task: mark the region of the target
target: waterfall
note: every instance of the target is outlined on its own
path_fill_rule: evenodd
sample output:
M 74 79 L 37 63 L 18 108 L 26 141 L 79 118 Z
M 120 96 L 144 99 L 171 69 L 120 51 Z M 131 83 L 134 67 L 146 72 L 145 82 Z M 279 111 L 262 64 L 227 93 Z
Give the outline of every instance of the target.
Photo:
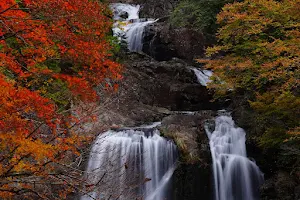
M 86 177 L 90 185 L 100 186 L 95 190 L 90 192 L 86 195 L 81 197 L 81 200 L 100 199 L 113 199 L 128 200 L 135 199 L 156 200 L 168 199 L 168 191 L 170 184 L 170 180 L 175 169 L 177 157 L 177 150 L 174 143 L 160 136 L 158 129 L 154 127 L 159 124 L 155 124 L 151 126 L 129 129 L 125 129 L 117 131 L 110 130 L 105 133 L 100 135 L 93 146 L 90 155 L 86 172 Z
M 144 30 L 147 25 L 156 22 L 154 21 L 142 21 L 138 20 L 140 21 L 131 24 L 126 34 L 126 35 L 128 46 L 129 51 L 134 52 L 142 52 L 143 48 L 143 38 Z
M 140 6 L 138 5 L 134 5 L 119 3 L 115 3 L 111 4 L 111 6 L 112 11 L 113 9 L 114 15 L 114 20 L 116 21 L 114 25 L 113 30 L 114 35 L 120 38 L 124 38 L 125 36 L 125 41 L 127 42 L 129 51 L 134 52 L 142 52 L 143 46 L 143 38 L 145 27 L 150 24 L 155 22 L 157 20 L 151 19 L 141 19 L 139 18 L 139 14 Z
M 242 128 L 236 127 L 232 117 L 224 114 L 216 118 L 215 123 L 215 130 L 211 132 L 207 124 L 205 128 L 210 142 L 209 141 L 213 163 L 214 183 L 215 200 L 254 200 L 259 199 L 259 187 L 263 180 L 263 175 L 255 163 L 247 158 L 246 152 L 245 137 L 246 134 Z
M 201 70 L 196 68 L 192 68 L 192 69 L 194 72 L 196 76 L 199 83 L 204 86 L 207 86 L 207 83 L 211 82 L 210 78 L 212 75 L 213 74 L 212 71 L 208 70 Z

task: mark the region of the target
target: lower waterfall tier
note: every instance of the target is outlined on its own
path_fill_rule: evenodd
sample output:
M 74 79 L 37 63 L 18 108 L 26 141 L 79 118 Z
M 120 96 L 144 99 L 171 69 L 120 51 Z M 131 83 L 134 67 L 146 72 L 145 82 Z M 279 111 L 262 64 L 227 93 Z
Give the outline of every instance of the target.
M 151 127 L 143 127 L 145 128 L 128 129 L 117 131 L 109 131 L 99 136 L 93 146 L 91 151 L 86 174 L 87 179 L 90 184 L 100 184 L 99 190 L 92 191 L 81 198 L 81 200 L 109 198 L 126 200 L 140 198 L 148 200 L 155 200 L 168 199 L 168 195 L 166 191 L 168 190 L 170 180 L 175 169 L 177 157 L 177 149 L 173 142 L 167 140 L 159 135 L 159 131 L 155 128 Z

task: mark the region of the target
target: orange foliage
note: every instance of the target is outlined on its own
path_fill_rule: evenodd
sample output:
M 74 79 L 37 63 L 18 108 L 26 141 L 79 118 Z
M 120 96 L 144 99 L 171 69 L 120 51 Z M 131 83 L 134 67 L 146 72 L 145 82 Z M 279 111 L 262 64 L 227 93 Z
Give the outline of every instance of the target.
M 300 61 L 299 55 L 300 51 L 299 8 L 300 0 L 269 1 L 255 0 L 247 0 L 242 2 L 237 2 L 225 5 L 221 13 L 217 16 L 218 22 L 221 26 L 218 32 L 219 45 L 207 49 L 207 55 L 209 56 L 220 53 L 225 55 L 213 61 L 209 61 L 207 66 L 214 69 L 217 75 L 225 79 L 224 84 L 231 83 L 234 78 L 235 84 L 229 86 L 232 88 L 260 89 L 263 87 L 273 86 L 280 90 L 294 90 L 299 83 L 296 79 L 298 65 Z
M 69 155 L 69 161 L 79 153 L 77 149 L 87 138 L 72 130 L 75 125 L 83 122 L 82 118 L 71 116 L 68 111 L 60 115 L 54 99 L 46 97 L 49 91 L 59 92 L 60 88 L 56 88 L 62 85 L 66 85 L 66 95 L 70 99 L 79 99 L 90 102 L 98 100 L 94 87 L 104 81 L 114 82 L 120 80 L 121 66 L 111 60 L 111 45 L 107 38 L 112 24 L 107 5 L 96 1 L 84 0 L 1 0 L 0 5 L 0 178 L 0 199 L 9 199 L 21 194 L 24 199 L 46 198 L 60 199 L 69 192 L 74 191 L 74 185 L 71 180 L 56 173 L 57 165 L 63 166 L 65 161 L 65 154 Z M 53 180 L 61 187 L 62 193 L 56 195 L 51 192 L 54 186 L 45 187 L 40 185 L 50 184 Z M 58 61 L 53 69 L 47 62 Z M 53 83 L 61 84 L 55 87 L 49 86 Z M 73 174 L 68 170 L 68 176 Z M 117 84 L 112 86 L 117 89 Z

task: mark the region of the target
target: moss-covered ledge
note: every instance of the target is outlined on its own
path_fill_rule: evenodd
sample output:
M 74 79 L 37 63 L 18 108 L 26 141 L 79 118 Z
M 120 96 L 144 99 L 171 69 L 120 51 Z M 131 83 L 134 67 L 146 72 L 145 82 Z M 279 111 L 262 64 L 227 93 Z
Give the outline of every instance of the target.
M 172 139 L 177 145 L 179 152 L 179 162 L 173 176 L 173 193 L 172 199 L 179 200 L 211 199 L 212 189 L 211 190 L 212 182 L 211 184 L 212 177 L 211 158 L 208 139 L 204 130 L 204 125 L 205 121 L 214 117 L 215 113 L 212 111 L 198 111 L 200 112 L 188 113 L 176 113 L 164 118 L 160 128 L 161 135 L 169 139 Z
M 179 151 L 179 161 L 186 164 L 195 164 L 197 163 L 204 166 L 210 164 L 210 155 L 209 150 L 208 139 L 204 130 L 203 126 L 206 120 L 213 118 L 215 112 L 211 111 L 200 111 L 198 112 L 184 112 L 171 115 L 163 119 L 161 127 L 159 128 L 162 136 L 173 140 L 177 146 Z

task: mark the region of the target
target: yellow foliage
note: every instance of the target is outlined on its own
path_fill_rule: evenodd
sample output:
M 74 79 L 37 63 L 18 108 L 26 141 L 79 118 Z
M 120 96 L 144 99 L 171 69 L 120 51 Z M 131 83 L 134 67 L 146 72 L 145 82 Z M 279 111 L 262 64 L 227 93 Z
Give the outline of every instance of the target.
M 259 119 L 267 122 L 272 126 L 277 126 L 289 133 L 296 133 L 299 131 L 300 101 L 299 94 L 300 72 L 300 0 L 284 0 L 280 1 L 270 0 L 247 0 L 225 5 L 221 13 L 217 16 L 217 20 L 220 25 L 217 36 L 219 40 L 218 45 L 207 49 L 207 56 L 211 56 L 215 55 L 216 59 L 210 60 L 205 59 L 197 60 L 199 62 L 205 63 L 208 68 L 213 69 L 217 78 L 209 86 L 217 89 L 220 94 L 225 93 L 226 90 L 239 88 L 252 94 L 257 97 L 251 99 L 250 105 L 254 108 L 259 115 Z

